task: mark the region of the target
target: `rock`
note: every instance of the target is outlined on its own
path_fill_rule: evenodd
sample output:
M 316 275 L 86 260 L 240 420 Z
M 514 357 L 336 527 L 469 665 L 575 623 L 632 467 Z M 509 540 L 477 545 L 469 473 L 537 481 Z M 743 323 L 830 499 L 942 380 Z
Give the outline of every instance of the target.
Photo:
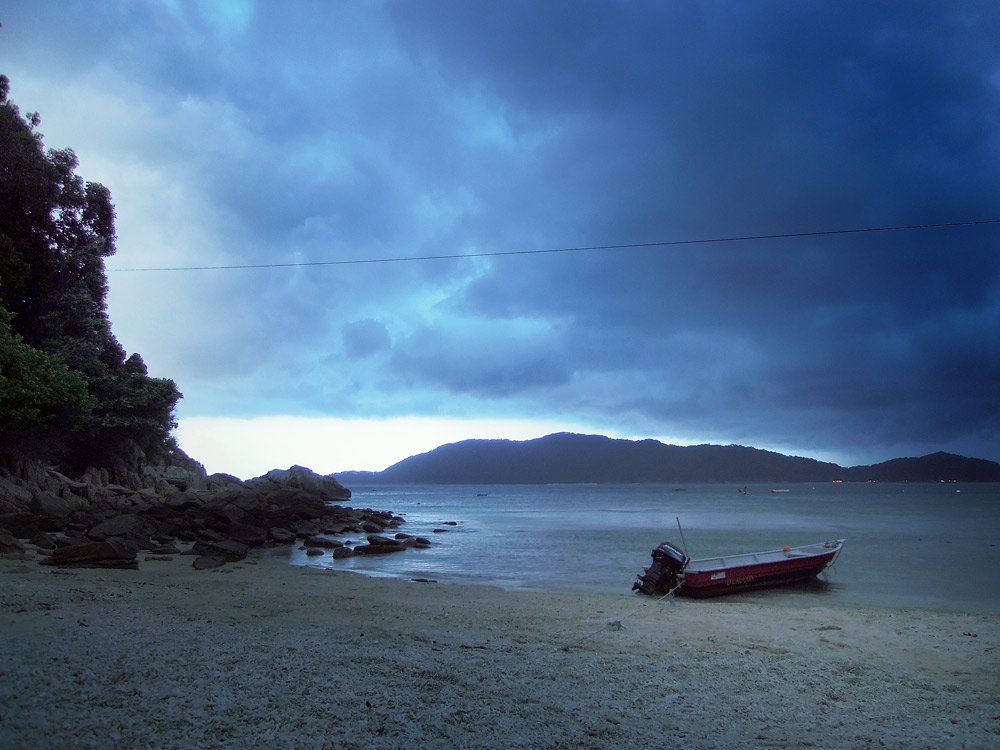
M 315 523 L 309 522 L 301 522 L 293 525 L 292 530 L 295 534 L 297 538 L 304 538 L 312 536 L 316 536 L 320 534 L 320 529 Z
M 316 556 L 322 556 L 325 550 L 313 547 L 306 550 L 306 555 L 311 557 Z
M 31 491 L 21 484 L 5 477 L 0 476 L 0 509 L 9 510 L 16 510 L 14 509 L 26 510 L 32 502 L 33 495 Z
M 195 553 L 204 556 L 222 557 L 225 561 L 234 562 L 242 560 L 246 558 L 248 553 L 248 546 L 238 541 L 225 539 L 220 541 L 200 541 L 195 543 L 192 548 Z
M 396 539 L 391 539 L 387 537 L 375 534 L 367 535 L 367 540 L 370 545 L 395 546 L 403 546 L 403 542 Z
M 382 554 L 405 551 L 406 547 L 398 543 L 393 545 L 384 545 L 380 544 L 372 545 L 360 545 L 354 548 L 354 553 L 363 555 Z
M 138 549 L 134 544 L 119 540 L 105 541 L 59 548 L 53 551 L 49 557 L 39 564 L 62 567 L 110 568 L 127 569 L 138 569 L 137 553 Z
M 206 570 L 221 567 L 228 562 L 227 558 L 221 556 L 211 555 L 203 555 L 196 557 L 192 564 L 192 567 L 197 570 Z
M 419 548 L 426 548 L 431 546 L 431 542 L 429 539 L 422 537 L 416 537 L 414 540 L 414 547 Z
M 287 529 L 279 527 L 275 527 L 268 530 L 268 534 L 271 540 L 278 544 L 289 544 L 294 543 L 297 537 L 294 533 Z
M 40 515 L 60 517 L 67 517 L 75 508 L 74 503 L 64 497 L 60 497 L 47 492 L 42 492 L 35 496 L 31 504 L 31 511 Z
M 11 533 L 5 529 L 0 528 L 0 553 L 5 554 L 5 553 L 22 552 L 26 551 L 25 545 Z
M 20 539 L 29 539 L 41 533 L 46 530 L 38 517 L 33 514 L 24 512 L 7 513 L 0 517 L 0 528 L 6 529 L 14 536 Z
M 252 546 L 259 546 L 266 543 L 268 536 L 268 532 L 263 528 L 241 523 L 231 523 L 226 533 L 227 538 Z
M 321 536 L 309 536 L 304 541 L 305 547 L 323 548 L 330 549 L 342 547 L 343 543 L 337 540 L 328 539 Z
M 201 506 L 200 499 L 196 493 L 192 492 L 171 492 L 165 496 L 163 503 L 165 506 L 178 512 Z
M 196 469 L 173 465 L 165 467 L 161 475 L 168 484 L 182 491 L 190 489 L 198 490 L 206 488 L 207 482 L 203 467 L 200 472 Z
M 111 537 L 125 536 L 129 535 L 138 530 L 143 522 L 141 518 L 134 514 L 122 514 L 94 526 L 88 531 L 88 536 L 97 541 L 103 541 Z
M 354 551 L 350 548 L 345 546 L 346 547 L 335 548 L 332 553 L 333 559 L 341 559 L 349 557 L 355 555 Z
M 373 519 L 365 520 L 361 525 L 361 528 L 365 531 L 371 533 L 378 533 L 383 532 L 387 524 L 383 524 Z
M 220 473 L 216 473 L 207 477 L 206 486 L 207 490 L 229 490 L 242 488 L 244 484 L 241 480 L 234 476 Z
M 58 546 L 54 538 L 47 533 L 43 532 L 29 540 L 29 543 L 43 550 L 54 550 Z

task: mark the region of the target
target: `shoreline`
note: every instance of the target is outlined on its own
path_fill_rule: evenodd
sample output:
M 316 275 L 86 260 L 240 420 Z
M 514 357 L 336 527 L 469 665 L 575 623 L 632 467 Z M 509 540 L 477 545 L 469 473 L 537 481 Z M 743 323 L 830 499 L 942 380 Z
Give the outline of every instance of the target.
M 991 615 L 835 606 L 775 607 L 747 601 L 633 599 L 622 595 L 515 592 L 486 586 L 416 582 L 298 566 L 252 553 L 246 561 L 210 571 L 195 571 L 187 557 L 141 563 L 140 570 L 46 569 L 31 561 L 0 559 L 0 672 L 0 745 L 34 748 L 78 747 L 237 748 L 250 746 L 391 748 L 415 742 L 427 747 L 561 747 L 660 746 L 678 739 L 688 748 L 825 747 L 990 747 L 1000 740 L 1000 619 Z

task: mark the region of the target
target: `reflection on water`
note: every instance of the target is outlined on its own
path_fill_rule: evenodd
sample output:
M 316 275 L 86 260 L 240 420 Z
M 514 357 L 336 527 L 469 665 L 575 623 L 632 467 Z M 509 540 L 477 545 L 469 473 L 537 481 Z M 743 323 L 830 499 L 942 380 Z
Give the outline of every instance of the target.
M 676 518 L 680 519 L 689 554 L 694 558 L 802 545 L 832 538 L 847 538 L 847 544 L 835 567 L 820 580 L 778 590 L 744 593 L 731 598 L 795 606 L 826 602 L 1000 612 L 1000 589 L 995 580 L 1000 564 L 1000 484 L 843 484 L 782 484 L 788 493 L 772 493 L 767 485 L 750 485 L 748 496 L 727 485 L 689 485 L 683 493 L 663 485 L 453 486 L 379 487 L 376 492 L 355 487 L 352 505 L 390 510 L 408 519 L 402 531 L 432 538 L 433 548 L 375 557 L 358 557 L 334 561 L 329 555 L 308 559 L 302 550 L 282 551 L 292 563 L 378 575 L 495 585 L 518 590 L 602 592 L 629 595 L 635 575 L 650 562 L 650 550 L 666 538 L 681 544 Z

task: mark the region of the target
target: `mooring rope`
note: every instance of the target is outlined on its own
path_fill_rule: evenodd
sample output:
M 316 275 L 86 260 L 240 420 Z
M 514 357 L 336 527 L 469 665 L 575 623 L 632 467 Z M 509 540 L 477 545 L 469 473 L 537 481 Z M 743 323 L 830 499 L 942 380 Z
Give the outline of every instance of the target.
M 556 651 L 569 652 L 571 648 L 575 647 L 581 643 L 607 630 L 624 630 L 623 621 L 628 619 L 639 613 L 639 608 L 626 615 L 619 620 L 614 620 L 598 630 L 591 632 L 572 642 L 558 648 Z M 671 605 L 675 604 L 674 594 L 681 586 L 683 582 L 679 582 L 676 586 L 666 593 L 652 601 L 655 603 L 660 602 L 665 598 L 670 597 Z M 642 606 L 645 606 L 645 601 Z

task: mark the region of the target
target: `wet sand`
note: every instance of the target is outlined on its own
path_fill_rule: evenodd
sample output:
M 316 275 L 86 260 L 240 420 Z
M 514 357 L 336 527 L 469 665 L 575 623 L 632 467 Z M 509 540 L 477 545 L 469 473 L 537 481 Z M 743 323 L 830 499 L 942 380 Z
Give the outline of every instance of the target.
M 191 568 L 191 557 L 177 556 L 171 561 L 142 561 L 140 571 L 54 570 L 32 560 L 0 559 L 0 747 L 33 748 L 582 748 L 621 747 L 748 748 L 989 748 L 1000 746 L 1000 618 L 989 615 L 846 607 L 783 608 L 742 600 L 658 600 L 635 596 L 523 593 L 484 587 L 390 580 L 291 566 L 263 556 L 202 573 Z

